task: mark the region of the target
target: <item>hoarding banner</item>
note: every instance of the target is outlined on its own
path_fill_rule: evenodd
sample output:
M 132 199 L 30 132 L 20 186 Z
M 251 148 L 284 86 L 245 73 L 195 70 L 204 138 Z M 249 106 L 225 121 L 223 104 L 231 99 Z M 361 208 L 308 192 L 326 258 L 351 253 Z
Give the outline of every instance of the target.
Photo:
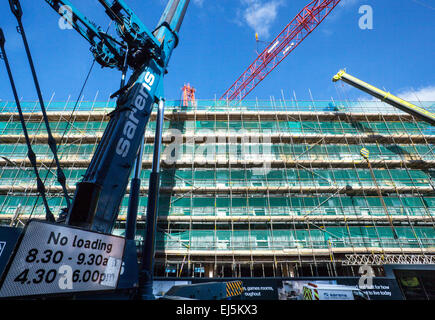
M 371 286 L 359 287 L 359 278 L 332 278 L 327 280 L 319 279 L 300 280 L 293 278 L 265 279 L 258 278 L 248 279 L 243 278 L 237 279 L 230 279 L 233 281 L 238 280 L 242 282 L 243 292 L 240 300 L 404 300 L 401 292 L 395 280 L 386 278 L 374 277 Z M 189 281 L 165 280 L 161 279 L 154 282 L 154 294 L 158 297 L 162 297 L 172 286 L 207 282 L 228 281 L 228 279 L 193 279 Z

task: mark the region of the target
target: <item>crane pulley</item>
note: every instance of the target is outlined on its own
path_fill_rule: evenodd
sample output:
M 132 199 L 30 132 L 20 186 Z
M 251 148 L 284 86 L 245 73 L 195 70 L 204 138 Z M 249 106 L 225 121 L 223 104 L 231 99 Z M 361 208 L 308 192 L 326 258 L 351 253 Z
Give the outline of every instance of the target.
M 115 0 L 111 5 L 105 0 L 98 0 L 106 10 L 106 14 L 115 22 L 117 26 L 116 31 L 123 41 L 118 41 L 113 37 L 102 31 L 100 27 L 86 17 L 68 0 L 44 0 L 58 13 L 77 31 L 91 44 L 91 51 L 98 63 L 104 67 L 123 69 L 124 59 L 124 55 L 128 53 L 127 64 L 134 69 L 140 68 L 144 64 L 146 60 L 153 59 L 161 66 L 164 66 L 165 52 L 162 48 L 162 43 L 154 35 L 141 21 L 128 6 L 123 0 Z M 176 44 L 179 37 L 175 36 Z
M 49 5 L 64 18 L 68 24 L 73 28 L 91 44 L 91 48 L 90 49 L 96 60 L 101 66 L 112 68 L 116 67 L 121 69 L 122 65 L 122 58 L 124 55 L 124 46 L 119 42 L 104 32 L 85 16 L 68 0 L 45 0 Z M 65 14 L 65 10 L 67 10 L 68 14 Z

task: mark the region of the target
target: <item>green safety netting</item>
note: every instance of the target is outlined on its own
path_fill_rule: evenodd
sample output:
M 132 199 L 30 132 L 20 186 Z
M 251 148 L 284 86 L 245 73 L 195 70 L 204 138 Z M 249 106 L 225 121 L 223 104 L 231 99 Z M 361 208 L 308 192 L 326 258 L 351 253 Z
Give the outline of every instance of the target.
M 416 227 L 412 229 L 404 227 L 396 227 L 395 229 L 400 239 L 394 239 L 392 228 L 388 227 L 328 227 L 323 230 L 310 229 L 264 230 L 174 230 L 168 232 L 159 232 L 157 242 L 159 249 L 163 248 L 201 250 L 249 250 L 270 249 L 315 248 L 342 247 L 346 246 L 363 247 L 376 247 L 380 246 L 389 247 L 433 247 L 435 243 L 435 230 L 430 227 Z
M 412 226 L 394 227 L 400 239 L 394 239 L 393 230 L 387 226 L 370 225 L 357 227 L 353 226 L 327 226 L 320 229 L 312 225 L 295 228 L 292 224 L 279 223 L 250 225 L 251 230 L 232 230 L 229 224 L 216 229 L 213 223 L 169 229 L 165 232 L 158 232 L 157 245 L 159 249 L 165 248 L 203 250 L 244 250 L 345 247 L 435 247 L 435 234 L 433 226 Z M 386 214 L 380 198 L 372 196 L 353 196 L 325 194 L 313 196 L 237 195 L 200 196 L 193 194 L 171 196 L 164 193 L 159 200 L 159 216 L 179 215 L 188 216 L 261 216 L 272 215 L 301 216 L 310 214 L 317 215 L 365 215 L 382 216 Z M 209 186 L 213 187 L 246 186 L 327 186 L 332 185 L 371 186 L 375 185 L 368 169 L 307 169 L 296 168 L 274 169 L 262 176 L 247 168 L 226 169 L 165 169 L 161 175 L 161 186 Z M 313 135 L 319 134 L 384 134 L 414 135 L 429 134 L 430 127 L 425 123 L 380 121 L 367 122 L 323 121 L 293 121 L 288 121 L 204 121 L 164 122 L 164 129 L 174 128 L 188 134 L 223 132 L 280 133 Z M 371 160 L 434 159 L 433 146 L 429 144 L 407 145 L 381 145 L 295 144 L 275 143 L 268 148 L 258 147 L 257 153 L 268 152 L 277 160 L 361 160 L 360 151 L 362 147 L 368 148 Z M 435 215 L 435 197 L 414 194 L 383 197 L 390 215 L 431 216 Z M 387 170 L 374 168 L 373 173 L 379 186 L 429 186 L 433 170 L 391 169 Z M 34 215 L 44 215 L 44 210 L 41 198 L 13 194 L 0 196 L 0 214 L 14 214 L 19 206 L 23 215 L 30 214 L 36 202 Z M 52 124 L 53 133 L 62 134 L 86 135 L 102 134 L 108 122 L 95 121 L 67 123 L 63 120 Z M 34 174 L 30 168 L 13 168 L 9 166 L 0 169 L 0 185 L 35 185 Z M 60 159 L 89 159 L 95 150 L 96 144 L 77 144 L 59 145 Z M 27 147 L 20 143 L 10 144 L 0 144 L 0 155 L 11 160 L 26 158 Z M 216 154 L 229 154 L 243 155 L 245 150 L 241 143 L 225 147 L 203 144 L 203 149 Z M 0 126 L 0 135 L 22 135 L 21 123 L 15 121 L 1 121 Z M 69 185 L 73 185 L 80 180 L 86 169 L 64 168 Z M 33 145 L 38 159 L 52 159 L 51 153 L 47 145 Z M 28 126 L 29 134 L 47 134 L 41 121 L 30 122 Z M 49 204 L 54 212 L 58 212 L 66 203 L 61 197 L 50 195 Z M 192 155 L 198 152 L 198 145 L 184 144 L 180 149 L 182 156 Z M 147 203 L 147 197 L 140 197 L 139 214 L 144 214 Z M 145 158 L 149 158 L 153 151 L 153 144 L 145 144 Z M 120 213 L 125 215 L 128 205 L 128 195 L 122 201 Z M 149 179 L 149 170 L 143 170 L 142 177 L 145 185 Z M 154 132 L 156 122 L 150 121 L 146 133 Z M 49 185 L 58 185 L 51 172 L 48 176 Z M 36 107 L 34 103 L 23 103 L 24 107 L 30 110 Z M 52 108 L 62 110 L 66 108 L 64 104 L 53 104 Z M 94 108 L 107 108 L 108 103 L 97 103 Z M 88 103 L 83 103 L 83 110 L 89 110 L 93 107 Z M 47 169 L 41 169 L 41 176 L 46 177 Z M 0 108 L 9 108 L 4 102 L 0 102 Z M 301 111 L 311 103 L 305 106 L 301 102 Z M 325 109 L 329 104 L 319 106 Z M 164 145 L 163 153 L 168 146 Z
M 244 130 L 248 132 L 262 132 L 275 133 L 277 132 L 299 134 L 297 133 L 312 134 L 339 134 L 348 133 L 353 134 L 358 133 L 371 134 L 375 133 L 382 134 L 399 134 L 403 133 L 412 134 L 421 134 L 431 126 L 423 122 L 381 122 L 377 121 L 369 122 L 361 122 L 351 123 L 343 121 L 320 122 L 316 121 L 306 121 L 302 122 L 296 121 L 270 121 L 264 120 L 260 122 L 257 120 L 227 121 L 223 120 L 213 121 L 195 121 L 187 120 L 179 123 L 175 121 L 164 123 L 164 129 L 175 128 L 184 133 L 195 131 L 239 131 Z M 66 129 L 67 134 L 83 134 L 92 135 L 98 132 L 103 132 L 107 126 L 107 122 L 99 121 L 94 121 L 82 122 L 76 121 L 72 124 L 65 121 L 60 121 L 56 122 L 52 122 L 51 128 L 53 133 L 58 133 L 63 134 Z M 0 134 L 5 135 L 21 134 L 22 130 L 20 122 L 14 121 L 8 122 L 0 122 Z M 46 134 L 45 128 L 42 124 L 42 119 L 35 122 L 28 122 L 27 127 L 30 134 Z M 156 125 L 155 121 L 150 121 L 147 127 L 147 131 L 154 130 Z

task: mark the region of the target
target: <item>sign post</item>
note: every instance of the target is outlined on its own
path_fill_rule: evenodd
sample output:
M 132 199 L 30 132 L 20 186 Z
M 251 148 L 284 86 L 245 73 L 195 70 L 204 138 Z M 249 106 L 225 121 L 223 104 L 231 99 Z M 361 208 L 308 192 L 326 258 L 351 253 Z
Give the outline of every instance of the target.
M 112 290 L 116 289 L 121 269 L 125 244 L 124 238 L 41 221 L 31 219 L 26 226 L 24 233 L 16 248 L 0 281 L 0 297 L 13 297 L 58 294 L 77 292 L 88 292 Z

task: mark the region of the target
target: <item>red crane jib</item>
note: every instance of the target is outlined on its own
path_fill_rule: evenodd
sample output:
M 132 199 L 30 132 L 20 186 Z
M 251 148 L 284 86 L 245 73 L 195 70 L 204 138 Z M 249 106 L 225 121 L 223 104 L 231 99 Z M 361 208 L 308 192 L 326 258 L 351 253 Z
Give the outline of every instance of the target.
M 242 100 L 280 63 L 320 24 L 337 5 L 342 0 L 314 0 L 304 7 L 288 25 L 284 29 L 266 48 L 246 70 L 229 89 L 225 92 L 221 98 L 230 101 L 237 99 Z

